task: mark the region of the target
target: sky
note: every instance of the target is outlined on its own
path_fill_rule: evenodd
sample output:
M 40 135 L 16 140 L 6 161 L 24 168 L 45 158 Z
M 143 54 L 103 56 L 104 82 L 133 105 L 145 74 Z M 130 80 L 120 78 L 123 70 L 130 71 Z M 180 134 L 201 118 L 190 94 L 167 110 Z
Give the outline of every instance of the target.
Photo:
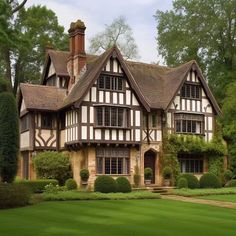
M 160 61 L 157 51 L 157 43 L 155 38 L 157 33 L 156 28 L 156 21 L 154 17 L 156 11 L 159 10 L 164 11 L 172 9 L 172 0 L 96 0 L 98 1 L 92 0 L 28 0 L 26 7 L 29 7 L 33 5 L 45 5 L 56 13 L 60 25 L 63 25 L 66 31 L 69 29 L 70 23 L 80 19 L 86 24 L 86 47 L 88 50 L 89 44 L 89 39 L 97 33 L 103 31 L 106 24 L 111 24 L 114 19 L 120 16 L 125 16 L 127 22 L 131 27 L 133 31 L 133 35 L 138 46 L 140 59 L 138 60 L 149 63 Z

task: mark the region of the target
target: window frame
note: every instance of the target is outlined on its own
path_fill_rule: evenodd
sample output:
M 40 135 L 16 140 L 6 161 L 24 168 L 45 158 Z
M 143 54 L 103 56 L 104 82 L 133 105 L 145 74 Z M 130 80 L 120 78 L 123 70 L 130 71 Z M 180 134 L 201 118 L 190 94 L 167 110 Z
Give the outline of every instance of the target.
M 174 127 L 175 133 L 179 134 L 183 134 L 200 135 L 204 135 L 204 115 L 200 114 L 189 114 L 179 113 L 175 113 L 174 116 Z M 197 130 L 197 123 L 200 123 L 200 132 L 198 133 L 196 132 Z M 193 131 L 194 129 L 195 131 L 194 133 Z
M 43 129 L 52 130 L 53 128 L 53 115 L 50 113 L 41 113 L 41 129 Z M 47 125 L 43 124 L 43 118 L 51 119 L 50 120 L 50 125 L 46 124 Z
M 118 176 L 123 175 L 124 176 L 130 175 L 130 149 L 128 148 L 107 147 L 99 147 L 101 148 L 96 148 L 96 175 L 114 175 Z M 121 168 L 121 173 L 119 173 L 119 164 Z M 114 170 L 116 170 L 116 173 L 114 173 Z M 100 162 L 100 164 L 97 163 Z M 120 160 L 120 165 L 119 163 Z M 114 165 L 115 162 L 115 167 Z
M 28 131 L 29 131 L 30 122 L 29 115 L 30 114 L 27 114 L 23 116 L 20 118 L 20 132 L 22 133 Z M 25 122 L 27 123 L 24 123 Z
M 199 100 L 203 99 L 202 98 L 202 96 L 201 89 L 202 89 L 200 84 L 197 83 L 185 82 L 182 87 L 180 91 L 180 97 L 184 99 Z M 197 94 L 199 95 L 197 98 Z M 194 97 L 193 95 L 194 93 Z
M 94 112 L 95 122 L 94 126 L 97 128 L 106 128 L 125 129 L 130 129 L 130 124 L 129 120 L 130 114 L 130 108 L 126 107 L 112 106 L 94 106 Z M 120 122 L 122 122 L 122 125 L 120 125 Z M 114 110 L 115 112 L 115 117 L 114 114 Z M 122 111 L 122 114 L 119 112 Z M 99 111 L 99 115 L 98 117 L 98 113 Z M 114 124 L 115 122 L 115 125 L 111 125 Z M 122 121 L 121 119 L 122 116 Z
M 103 74 L 99 76 L 97 85 L 98 89 L 99 90 L 106 91 L 123 92 L 124 94 L 125 90 L 124 76 L 115 75 L 111 75 Z M 118 83 L 122 82 L 121 83 L 121 84 Z

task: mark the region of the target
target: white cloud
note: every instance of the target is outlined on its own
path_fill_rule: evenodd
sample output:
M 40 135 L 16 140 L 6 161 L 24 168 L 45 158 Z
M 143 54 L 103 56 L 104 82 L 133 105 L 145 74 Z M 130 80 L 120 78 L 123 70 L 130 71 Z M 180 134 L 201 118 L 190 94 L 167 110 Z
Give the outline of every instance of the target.
M 113 19 L 123 14 L 132 28 L 134 33 L 134 36 L 139 48 L 140 59 L 141 61 L 150 62 L 157 61 L 156 40 L 155 41 L 156 33 L 156 23 L 153 16 L 157 10 L 167 10 L 171 8 L 172 4 L 172 0 L 118 0 L 120 1 L 112 0 L 102 0 L 98 1 L 90 0 L 83 1 L 71 0 L 29 0 L 26 6 L 28 7 L 34 5 L 45 5 L 57 14 L 59 23 L 64 26 L 67 32 L 71 22 L 80 19 L 84 21 L 86 25 L 86 44 L 88 49 L 88 39 L 92 37 L 95 34 L 103 30 L 105 24 L 110 24 Z

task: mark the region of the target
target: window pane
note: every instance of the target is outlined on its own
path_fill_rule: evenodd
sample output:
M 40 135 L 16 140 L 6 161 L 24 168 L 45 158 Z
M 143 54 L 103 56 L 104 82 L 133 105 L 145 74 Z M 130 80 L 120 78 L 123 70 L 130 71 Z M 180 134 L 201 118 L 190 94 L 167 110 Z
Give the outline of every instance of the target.
M 110 126 L 110 108 L 109 107 L 105 107 L 105 126 Z
M 192 133 L 196 133 L 196 121 L 192 121 Z
M 123 127 L 124 125 L 123 119 L 124 109 L 120 108 L 118 108 L 118 125 L 119 127 Z
M 187 131 L 186 128 L 186 122 L 187 124 L 186 120 L 183 120 L 182 123 L 182 132 L 186 132 Z
M 118 90 L 123 90 L 123 79 L 121 78 L 117 78 L 118 80 Z
M 103 158 L 97 158 L 97 172 L 98 174 L 102 174 L 103 172 Z
M 105 158 L 105 174 L 110 174 L 110 158 Z
M 106 77 L 102 76 L 99 78 L 99 88 L 100 88 L 104 89 L 105 83 L 105 78 Z
M 118 174 L 123 174 L 123 158 L 118 158 Z
M 111 164 L 111 174 L 117 174 L 117 158 L 112 158 L 111 161 L 112 159 Z
M 190 133 L 192 132 L 191 128 L 191 124 L 192 122 L 191 121 L 187 121 L 187 132 Z
M 157 118 L 156 114 L 152 114 L 152 127 L 156 127 L 157 125 Z
M 192 85 L 191 86 L 191 97 L 193 98 L 197 97 L 195 95 L 195 92 L 196 86 Z
M 111 89 L 111 81 L 109 76 L 106 76 L 105 79 L 105 88 L 107 89 Z
M 186 97 L 190 97 L 190 85 L 186 85 Z
M 181 122 L 182 121 L 178 120 L 176 122 L 176 132 L 181 132 Z
M 187 96 L 186 95 L 185 91 L 186 87 L 184 84 L 181 90 L 181 96 L 183 97 Z
M 196 86 L 196 98 L 200 98 L 200 87 L 198 86 Z
M 97 114 L 97 125 L 101 126 L 103 123 L 103 116 L 102 107 L 98 107 L 96 108 Z
M 112 77 L 112 90 L 117 90 L 117 82 L 115 77 Z
M 111 108 L 111 126 L 117 126 L 117 108 Z

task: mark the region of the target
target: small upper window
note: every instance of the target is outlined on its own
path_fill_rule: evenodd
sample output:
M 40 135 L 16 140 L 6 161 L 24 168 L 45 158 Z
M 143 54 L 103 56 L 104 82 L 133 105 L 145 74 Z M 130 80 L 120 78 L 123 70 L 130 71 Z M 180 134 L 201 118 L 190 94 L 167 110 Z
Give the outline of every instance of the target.
M 102 75 L 99 77 L 98 84 L 99 89 L 107 90 L 118 91 L 123 91 L 123 79 L 122 77 L 112 76 Z
M 41 114 L 41 128 L 46 129 L 52 129 L 53 123 L 52 115 L 48 113 L 45 113 Z
M 199 99 L 200 99 L 200 87 L 199 85 L 189 84 L 185 83 L 182 88 L 181 91 L 181 97 L 184 98 Z
M 29 115 L 27 114 L 21 118 L 21 132 L 25 132 L 25 131 L 29 130 Z

